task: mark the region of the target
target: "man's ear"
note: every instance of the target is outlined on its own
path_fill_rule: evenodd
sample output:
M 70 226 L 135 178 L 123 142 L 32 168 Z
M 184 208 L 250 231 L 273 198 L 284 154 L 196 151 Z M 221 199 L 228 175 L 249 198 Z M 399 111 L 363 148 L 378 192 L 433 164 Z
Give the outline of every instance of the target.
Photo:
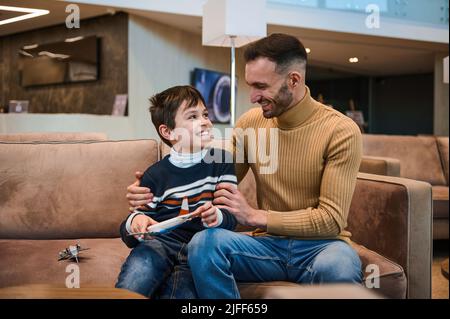
M 166 140 L 170 141 L 172 138 L 172 131 L 167 125 L 163 124 L 161 124 L 158 129 L 159 132 L 161 136 L 165 138 Z
M 289 73 L 289 77 L 288 84 L 293 88 L 294 88 L 301 84 L 302 79 L 302 75 L 298 72 L 297 71 L 293 71 Z

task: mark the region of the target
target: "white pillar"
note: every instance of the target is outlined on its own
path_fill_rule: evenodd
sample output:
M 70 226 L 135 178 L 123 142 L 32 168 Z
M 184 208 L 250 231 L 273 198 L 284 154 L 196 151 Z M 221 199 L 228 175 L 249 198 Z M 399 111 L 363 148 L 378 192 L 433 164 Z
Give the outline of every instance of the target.
M 449 136 L 449 84 L 444 82 L 444 58 L 448 56 L 448 54 L 439 53 L 435 55 L 434 80 L 434 134 L 441 136 Z

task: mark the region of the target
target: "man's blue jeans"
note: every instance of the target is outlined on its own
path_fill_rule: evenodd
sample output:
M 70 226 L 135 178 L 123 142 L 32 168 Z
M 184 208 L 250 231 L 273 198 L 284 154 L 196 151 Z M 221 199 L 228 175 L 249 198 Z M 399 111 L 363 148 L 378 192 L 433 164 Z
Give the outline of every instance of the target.
M 115 288 L 122 288 L 139 293 L 147 297 L 164 299 L 168 298 L 173 299 L 192 299 L 197 298 L 191 272 L 187 264 L 187 244 L 180 241 L 169 235 L 161 235 L 154 239 L 140 243 L 133 249 L 122 267 Z
M 229 298 L 241 298 L 236 282 L 286 281 L 309 284 L 332 283 L 361 283 L 362 279 L 361 262 L 356 252 L 345 242 L 338 240 L 300 240 L 267 236 L 254 237 L 218 228 L 212 228 L 196 233 L 188 245 L 188 263 L 191 269 L 196 289 L 199 297 L 204 298 L 222 299 Z

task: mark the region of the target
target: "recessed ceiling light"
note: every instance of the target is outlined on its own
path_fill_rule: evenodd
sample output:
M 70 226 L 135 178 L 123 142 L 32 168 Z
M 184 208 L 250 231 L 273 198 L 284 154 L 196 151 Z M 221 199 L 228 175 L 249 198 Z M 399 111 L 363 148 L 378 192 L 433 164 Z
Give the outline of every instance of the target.
M 307 48 L 305 49 L 308 54 L 312 51 L 311 50 L 310 48 Z
M 3 20 L 0 20 L 0 25 L 2 25 L 19 21 L 36 17 L 43 15 L 49 14 L 49 10 L 40 9 L 28 8 L 19 7 L 7 6 L 0 6 L 0 10 L 7 11 L 20 12 L 27 13 L 22 15 L 15 17 Z
M 349 62 L 352 63 L 358 63 L 359 61 L 360 60 L 356 57 L 351 57 L 353 58 L 349 58 Z
M 76 36 L 78 37 L 68 38 L 63 41 L 68 42 L 74 42 L 84 39 L 84 36 Z

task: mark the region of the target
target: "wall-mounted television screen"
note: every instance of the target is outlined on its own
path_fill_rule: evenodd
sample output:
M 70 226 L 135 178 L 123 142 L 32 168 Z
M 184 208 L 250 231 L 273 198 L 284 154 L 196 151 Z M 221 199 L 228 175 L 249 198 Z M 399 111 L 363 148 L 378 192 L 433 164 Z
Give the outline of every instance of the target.
M 205 100 L 211 122 L 216 123 L 229 123 L 231 118 L 230 106 L 231 80 L 231 75 L 223 73 L 199 68 L 195 68 L 193 73 L 192 84 L 202 95 Z
M 94 35 L 87 37 L 78 37 L 65 39 L 64 41 L 45 44 L 33 44 L 22 47 L 19 51 L 19 67 L 21 74 L 21 85 L 25 87 L 31 86 L 53 84 L 92 81 L 98 80 L 99 76 L 99 55 L 100 39 Z

